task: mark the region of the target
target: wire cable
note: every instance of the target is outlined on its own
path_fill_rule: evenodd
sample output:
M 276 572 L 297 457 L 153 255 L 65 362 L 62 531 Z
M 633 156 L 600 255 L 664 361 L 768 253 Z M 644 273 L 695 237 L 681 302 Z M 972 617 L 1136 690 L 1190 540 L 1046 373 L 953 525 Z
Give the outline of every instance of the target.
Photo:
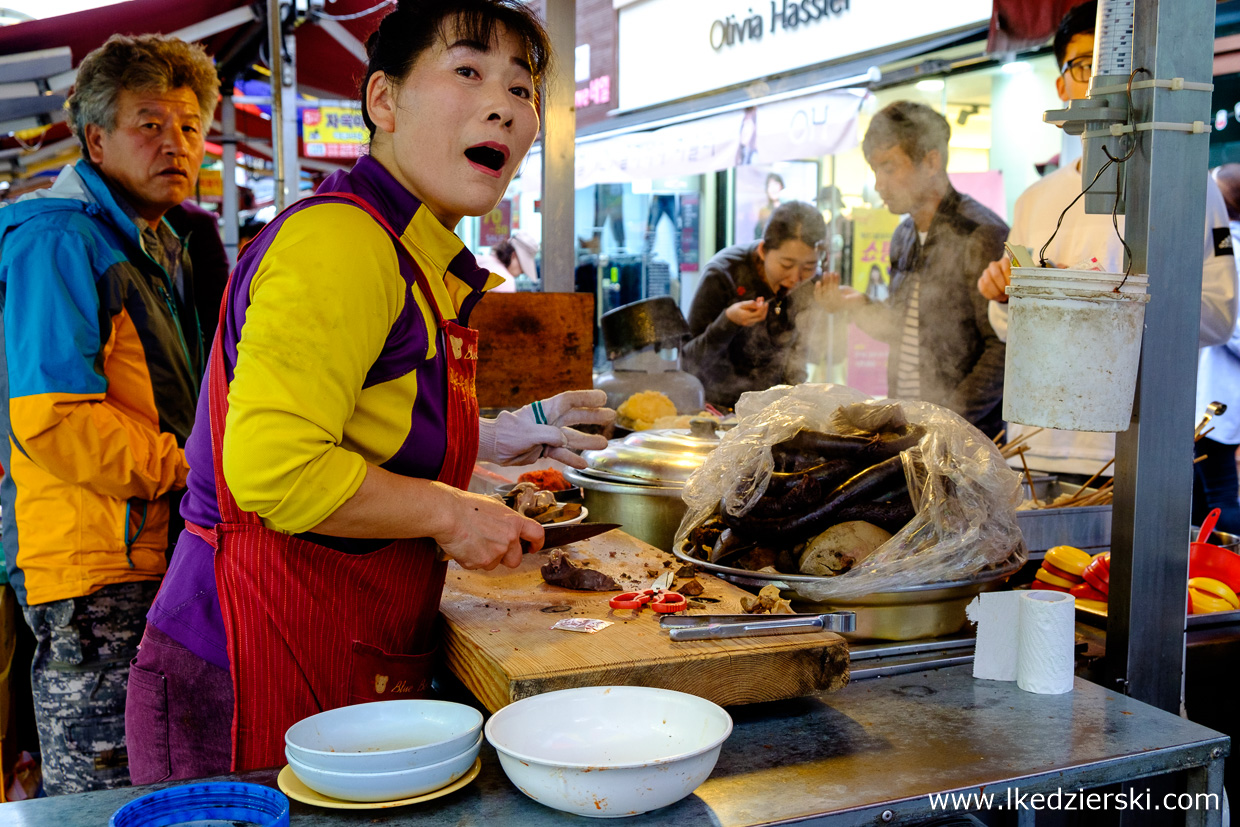
M 335 21 L 348 21 L 362 18 L 389 6 L 395 5 L 396 0 L 382 0 L 380 3 L 368 9 L 354 13 L 338 15 L 334 15 L 323 12 L 318 12 L 313 16 L 316 18 Z

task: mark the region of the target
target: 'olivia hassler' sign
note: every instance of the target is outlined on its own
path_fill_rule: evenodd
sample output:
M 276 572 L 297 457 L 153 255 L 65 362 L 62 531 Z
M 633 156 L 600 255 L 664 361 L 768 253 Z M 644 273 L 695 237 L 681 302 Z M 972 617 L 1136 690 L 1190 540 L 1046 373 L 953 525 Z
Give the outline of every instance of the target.
M 785 73 L 867 54 L 873 54 L 876 64 L 889 48 L 952 31 L 989 25 L 992 0 L 951 0 L 932 4 L 924 0 L 631 0 L 618 6 L 618 107 L 624 111 L 651 106 Z

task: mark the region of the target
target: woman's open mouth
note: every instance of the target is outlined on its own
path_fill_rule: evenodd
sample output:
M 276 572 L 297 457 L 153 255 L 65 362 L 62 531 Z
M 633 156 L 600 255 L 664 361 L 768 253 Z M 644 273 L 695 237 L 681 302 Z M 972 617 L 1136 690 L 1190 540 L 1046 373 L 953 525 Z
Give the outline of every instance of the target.
M 484 173 L 498 177 L 507 160 L 507 153 L 493 145 L 484 144 L 471 147 L 465 150 L 466 158 L 476 167 L 480 167 Z

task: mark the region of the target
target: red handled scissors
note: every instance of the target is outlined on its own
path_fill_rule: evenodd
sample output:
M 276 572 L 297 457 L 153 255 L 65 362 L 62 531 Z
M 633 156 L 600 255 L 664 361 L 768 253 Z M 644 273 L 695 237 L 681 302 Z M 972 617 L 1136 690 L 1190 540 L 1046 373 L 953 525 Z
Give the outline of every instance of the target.
M 684 595 L 668 590 L 674 576 L 670 571 L 655 580 L 651 587 L 640 591 L 625 592 L 608 600 L 611 609 L 630 609 L 639 610 L 647 605 L 657 613 L 674 613 L 687 609 L 687 600 Z

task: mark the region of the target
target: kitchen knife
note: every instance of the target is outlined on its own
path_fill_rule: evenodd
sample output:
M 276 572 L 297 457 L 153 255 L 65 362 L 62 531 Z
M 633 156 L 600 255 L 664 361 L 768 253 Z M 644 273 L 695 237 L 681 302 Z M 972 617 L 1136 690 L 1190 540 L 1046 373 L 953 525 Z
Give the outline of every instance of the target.
M 562 546 L 588 539 L 616 528 L 620 528 L 622 524 L 606 523 L 579 523 L 570 525 L 559 526 L 553 525 L 544 526 L 544 539 L 543 550 Z M 528 542 L 522 541 L 523 549 L 528 553 L 530 549 Z
M 661 619 L 661 626 L 668 630 L 672 640 L 697 640 L 770 635 L 823 630 L 839 632 L 850 632 L 855 630 L 855 613 L 848 611 L 818 614 L 788 615 L 714 615 L 666 617 Z

